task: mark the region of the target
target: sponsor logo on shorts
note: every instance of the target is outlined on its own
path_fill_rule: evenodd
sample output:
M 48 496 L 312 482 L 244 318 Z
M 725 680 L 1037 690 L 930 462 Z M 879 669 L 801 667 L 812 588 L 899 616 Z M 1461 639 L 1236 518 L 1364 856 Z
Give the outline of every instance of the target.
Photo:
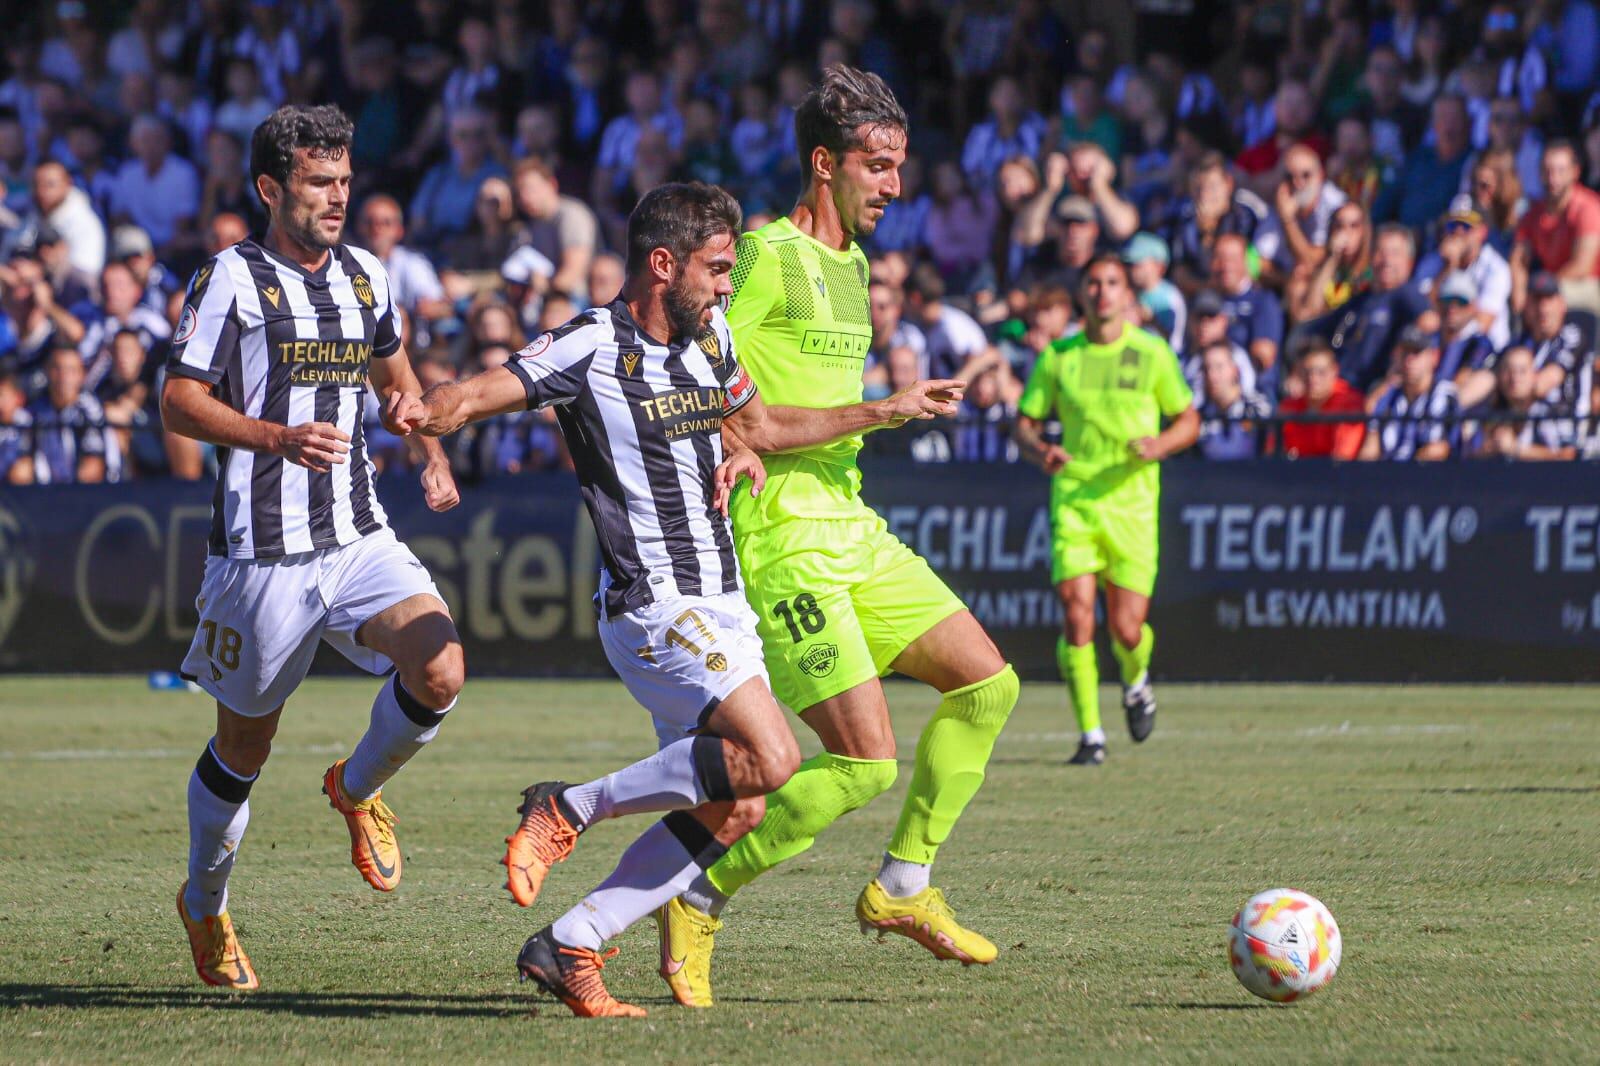
M 799 661 L 800 668 L 809 675 L 816 678 L 822 678 L 831 674 L 836 664 L 839 652 L 836 643 L 820 643 L 809 646 Z
M 712 652 L 706 656 L 705 662 L 708 669 L 715 672 L 721 672 L 726 670 L 728 664 L 725 654 L 718 652 Z

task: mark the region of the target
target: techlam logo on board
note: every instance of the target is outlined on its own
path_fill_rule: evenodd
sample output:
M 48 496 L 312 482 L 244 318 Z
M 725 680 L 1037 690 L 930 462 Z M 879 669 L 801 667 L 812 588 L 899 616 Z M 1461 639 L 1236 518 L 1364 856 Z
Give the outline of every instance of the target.
M 1470 507 L 1377 506 L 1368 513 L 1336 504 L 1314 505 L 1193 504 L 1184 507 L 1180 515 L 1188 536 L 1188 564 L 1191 571 L 1307 576 L 1299 586 L 1246 587 L 1238 598 L 1220 598 L 1215 605 L 1216 624 L 1226 630 L 1298 628 L 1443 630 L 1449 621 L 1441 588 L 1429 586 L 1448 570 L 1450 546 L 1471 542 L 1480 527 L 1477 511 Z M 1382 575 L 1389 579 L 1371 587 L 1333 586 L 1326 575 Z M 1389 575 L 1416 575 L 1402 585 Z

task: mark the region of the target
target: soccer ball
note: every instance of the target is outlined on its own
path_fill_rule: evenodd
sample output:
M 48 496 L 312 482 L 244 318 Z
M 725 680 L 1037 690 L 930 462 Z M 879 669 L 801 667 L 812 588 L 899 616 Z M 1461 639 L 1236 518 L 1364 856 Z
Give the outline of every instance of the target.
M 1234 916 L 1230 925 L 1228 952 L 1233 972 L 1244 987 L 1255 995 L 1276 1002 L 1289 1002 L 1322 988 L 1333 978 L 1341 960 L 1342 940 L 1337 924 L 1328 909 L 1317 899 L 1305 893 L 1287 888 L 1276 888 L 1254 894 Z

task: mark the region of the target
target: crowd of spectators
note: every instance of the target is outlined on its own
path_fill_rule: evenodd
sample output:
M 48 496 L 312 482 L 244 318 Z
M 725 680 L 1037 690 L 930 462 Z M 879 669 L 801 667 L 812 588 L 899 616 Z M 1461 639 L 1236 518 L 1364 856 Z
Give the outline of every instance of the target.
M 1074 301 L 1079 271 L 1097 251 L 1118 250 L 1129 265 L 1143 326 L 1170 340 L 1204 419 L 1198 455 L 1213 462 L 1267 454 L 1401 460 L 1481 456 L 1546 459 L 1600 456 L 1594 374 L 1600 275 L 1600 19 L 1595 0 L 1140 0 L 1121 6 L 1070 0 L 406 0 L 137 0 L 129 5 L 62 0 L 9 15 L 0 53 L 0 476 L 17 483 L 204 475 L 205 450 L 160 431 L 155 399 L 185 280 L 208 255 L 260 230 L 265 219 L 247 175 L 250 130 L 281 103 L 336 101 L 355 119 L 353 241 L 385 261 L 423 384 L 497 367 L 529 338 L 619 291 L 626 216 L 641 194 L 666 179 L 701 179 L 729 187 L 754 227 L 789 209 L 801 183 L 791 113 L 819 67 L 845 61 L 883 74 L 912 117 L 902 193 L 869 241 L 873 338 L 865 388 L 879 396 L 922 376 L 961 376 L 971 383 L 959 420 L 871 438 L 872 447 L 932 462 L 1014 462 L 1014 406 L 1040 349 L 1082 326 Z M 567 461 L 552 421 L 531 414 L 492 422 L 449 443 L 463 476 L 557 468 Z M 375 457 L 402 464 L 404 447 L 374 428 Z

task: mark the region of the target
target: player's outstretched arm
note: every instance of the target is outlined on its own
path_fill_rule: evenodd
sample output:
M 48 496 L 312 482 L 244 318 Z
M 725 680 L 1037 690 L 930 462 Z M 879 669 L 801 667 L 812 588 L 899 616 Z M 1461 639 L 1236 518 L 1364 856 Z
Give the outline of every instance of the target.
M 767 454 L 815 446 L 857 433 L 899 426 L 909 421 L 955 416 L 967 383 L 953 379 L 936 379 L 917 382 L 885 399 L 829 408 L 812 408 L 765 405 L 758 394 L 727 419 L 737 436 L 756 453 Z
M 165 429 L 177 434 L 228 448 L 275 455 L 316 472 L 328 472 L 333 464 L 344 464 L 350 438 L 334 424 L 323 422 L 312 422 L 288 426 L 243 415 L 215 398 L 210 385 L 200 380 L 173 373 L 168 375 L 162 391 L 160 406 Z
M 408 451 L 414 461 L 422 464 L 421 480 L 427 506 L 435 512 L 443 512 L 456 506 L 461 500 L 447 456 L 436 439 L 401 432 L 402 427 L 388 422 L 386 417 L 384 427 L 405 437 Z M 375 358 L 370 363 L 369 376 L 386 416 L 394 406 L 398 396 L 415 396 L 423 391 L 402 344 L 390 356 Z
M 385 417 L 400 435 L 418 434 L 429 437 L 439 437 L 455 432 L 469 423 L 501 414 L 525 409 L 529 400 L 522 380 L 504 367 L 457 382 L 444 382 L 433 386 L 420 396 L 398 392 L 391 396 Z

